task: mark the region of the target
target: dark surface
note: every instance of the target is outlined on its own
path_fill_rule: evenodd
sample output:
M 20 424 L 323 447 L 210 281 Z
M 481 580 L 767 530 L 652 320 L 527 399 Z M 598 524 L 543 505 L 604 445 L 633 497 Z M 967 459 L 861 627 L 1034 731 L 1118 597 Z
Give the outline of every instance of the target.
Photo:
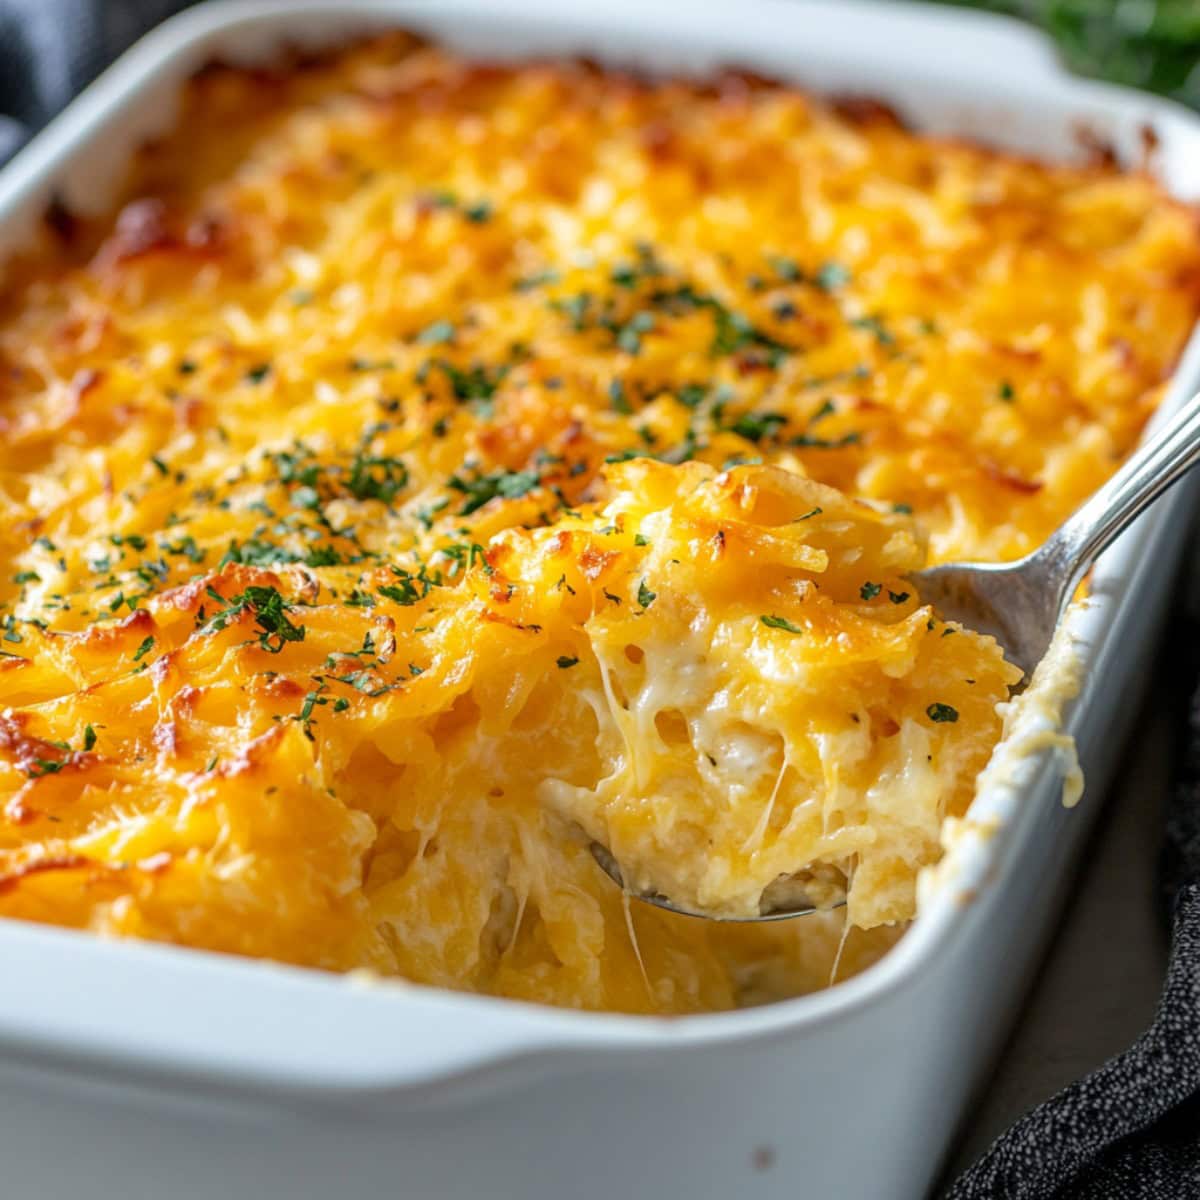
M 1155 1027 L 1170 935 L 1155 881 L 1169 878 L 1157 869 L 1162 850 L 1164 816 L 1190 808 L 1193 814 L 1200 741 L 1186 720 L 1196 626 L 1181 618 L 1169 632 L 1146 707 L 1133 734 L 1057 936 L 1016 1031 L 1000 1059 L 950 1165 L 952 1176 L 985 1155 L 947 1194 L 951 1197 L 1187 1197 L 1200 1195 L 1190 1144 L 1180 1144 L 1180 1131 L 1200 1133 L 1200 1112 L 1194 1111 L 1196 998 L 1188 993 L 1195 977 L 1195 931 L 1200 925 L 1194 891 L 1175 952 L 1174 981 Z M 1172 796 L 1171 778 L 1183 758 L 1189 774 Z M 1135 1138 L 1121 1140 L 1126 1129 L 1139 1131 Z
M 0 0 L 0 161 L 12 152 L 24 139 L 43 125 L 104 67 L 139 36 L 172 13 L 188 6 L 189 0 Z

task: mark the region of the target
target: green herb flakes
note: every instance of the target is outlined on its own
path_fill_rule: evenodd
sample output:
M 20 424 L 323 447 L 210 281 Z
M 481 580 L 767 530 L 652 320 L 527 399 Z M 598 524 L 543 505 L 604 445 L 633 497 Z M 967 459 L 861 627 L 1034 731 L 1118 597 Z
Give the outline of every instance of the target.
M 452 342 L 455 335 L 455 326 L 451 321 L 443 319 L 435 321 L 423 329 L 417 336 L 416 340 L 419 344 L 430 345 L 435 345 Z
M 761 615 L 759 619 L 761 623 L 768 628 L 782 630 L 794 634 L 799 634 L 803 633 L 802 628 L 794 624 L 782 616 L 772 614 L 770 615 Z

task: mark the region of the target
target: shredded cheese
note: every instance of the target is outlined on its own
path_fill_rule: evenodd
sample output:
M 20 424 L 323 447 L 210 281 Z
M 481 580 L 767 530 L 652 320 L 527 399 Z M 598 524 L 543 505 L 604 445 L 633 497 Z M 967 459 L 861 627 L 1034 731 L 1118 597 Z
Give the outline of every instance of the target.
M 274 71 L 209 68 L 187 87 L 178 128 L 139 155 L 115 212 L 90 220 L 53 210 L 44 244 L 6 267 L 0 319 L 0 915 L 565 1005 L 630 1011 L 697 1012 L 798 994 L 863 967 L 895 940 L 1003 731 L 1002 705 L 1016 676 L 992 642 L 940 621 L 904 576 L 927 560 L 1012 558 L 1034 546 L 1111 472 L 1137 439 L 1200 308 L 1197 216 L 1138 173 L 1048 165 L 910 133 L 877 106 L 833 104 L 747 77 L 653 82 L 573 63 L 486 66 L 396 34 Z M 592 839 L 613 849 L 632 883 L 714 911 L 741 915 L 791 876 L 848 893 L 847 910 L 765 929 L 699 923 L 628 901 L 591 859 Z

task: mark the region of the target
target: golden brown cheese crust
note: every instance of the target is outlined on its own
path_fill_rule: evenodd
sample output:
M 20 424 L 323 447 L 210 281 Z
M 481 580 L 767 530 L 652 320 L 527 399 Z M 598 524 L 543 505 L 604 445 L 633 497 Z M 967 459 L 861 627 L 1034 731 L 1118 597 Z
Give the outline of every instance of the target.
M 177 130 L 141 154 L 115 218 L 59 220 L 45 249 L 8 270 L 0 325 L 0 914 L 591 1007 L 687 1012 L 819 987 L 839 950 L 836 918 L 771 930 L 721 930 L 620 903 L 570 822 L 614 838 L 649 871 L 671 870 L 681 807 L 700 803 L 711 698 L 741 688 L 748 706 L 721 743 L 746 780 L 711 877 L 672 876 L 673 885 L 733 905 L 801 844 L 859 874 L 860 923 L 899 922 L 911 913 L 913 873 L 936 855 L 939 820 L 966 807 L 975 773 L 1000 732 L 993 708 L 1012 678 L 978 639 L 937 637 L 895 571 L 921 554 L 870 542 L 868 517 L 851 510 L 834 542 L 864 555 L 839 592 L 816 557 L 826 514 L 780 535 L 774 516 L 686 515 L 714 487 L 745 488 L 786 508 L 796 488 L 827 484 L 919 517 L 934 557 L 1012 558 L 1034 545 L 1105 478 L 1134 443 L 1196 317 L 1200 287 L 1197 217 L 1145 178 L 1104 167 L 1060 168 L 908 133 L 881 110 L 832 105 L 757 79 L 654 83 L 577 64 L 481 67 L 396 35 L 279 72 L 209 69 L 189 86 Z M 690 647 L 691 665 L 660 657 L 657 679 L 681 693 L 699 657 L 719 665 L 700 693 L 650 706 L 650 789 L 621 743 L 622 696 L 650 678 L 625 648 Z M 793 688 L 820 667 L 823 704 L 775 709 L 763 649 Z M 607 530 L 611 505 L 659 516 L 658 550 Z M 867 800 L 866 771 L 899 744 L 897 805 Z M 852 934 L 841 968 L 870 959 L 895 935 L 885 928 Z M 692 518 L 709 523 L 673 560 L 661 551 Z M 860 679 L 837 664 L 870 630 Z M 765 562 L 787 561 L 786 584 L 759 579 Z M 937 751 L 939 770 L 915 784 L 914 764 Z M 658 637 L 622 639 L 631 620 Z

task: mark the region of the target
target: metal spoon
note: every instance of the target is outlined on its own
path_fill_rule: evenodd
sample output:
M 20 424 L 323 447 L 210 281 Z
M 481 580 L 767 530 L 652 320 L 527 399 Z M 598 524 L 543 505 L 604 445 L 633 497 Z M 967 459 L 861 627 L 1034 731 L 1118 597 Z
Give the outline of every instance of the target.
M 1008 659 L 1029 677 L 1046 652 L 1071 597 L 1096 558 L 1128 525 L 1200 460 L 1200 397 L 1199 393 L 1190 400 L 1034 552 L 1014 562 L 999 564 L 944 564 L 911 574 L 923 602 L 931 604 L 941 617 L 996 638 Z M 646 902 L 680 914 L 713 920 L 770 921 L 807 915 L 846 903 L 843 899 L 819 904 L 797 887 L 778 886 L 789 882 L 786 878 L 770 885 L 763 895 L 758 916 L 731 917 L 684 908 L 657 892 L 631 895 Z M 620 867 L 609 850 L 595 841 L 589 847 L 598 864 L 621 888 L 625 887 Z
M 942 618 L 957 621 L 968 628 L 997 638 L 1008 659 L 1029 677 L 1046 652 L 1071 597 L 1094 561 L 1149 505 L 1186 474 L 1200 459 L 1200 394 L 1195 395 L 1034 552 L 1013 562 L 1000 564 L 944 564 L 911 575 L 923 602 L 931 604 Z
M 840 896 L 830 895 L 834 889 L 827 883 L 821 889 L 826 893 L 823 903 L 818 903 L 805 892 L 803 885 L 786 876 L 781 877 L 765 889 L 759 903 L 758 914 L 742 915 L 718 914 L 682 907 L 660 892 L 654 891 L 639 892 L 627 887 L 619 864 L 610 850 L 599 842 L 593 841 L 588 845 L 592 856 L 604 872 L 619 886 L 633 897 L 645 903 L 682 915 L 730 923 L 754 923 L 787 919 L 841 907 L 846 903 L 844 884 Z

